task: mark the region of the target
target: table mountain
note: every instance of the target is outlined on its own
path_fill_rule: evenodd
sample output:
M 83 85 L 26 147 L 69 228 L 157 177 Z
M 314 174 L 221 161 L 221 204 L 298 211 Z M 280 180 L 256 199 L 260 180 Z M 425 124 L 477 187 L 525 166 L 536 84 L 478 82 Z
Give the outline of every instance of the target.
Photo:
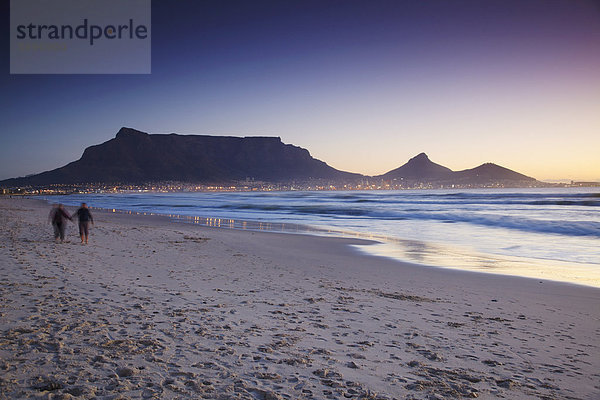
M 239 137 L 167 134 L 149 134 L 126 127 L 120 129 L 115 138 L 104 143 L 86 148 L 81 158 L 60 168 L 27 177 L 11 179 L 0 182 L 4 186 L 13 186 L 88 183 L 139 183 L 155 181 L 182 181 L 204 183 L 220 183 L 237 181 L 249 178 L 262 181 L 279 182 L 301 181 L 316 179 L 336 180 L 353 179 L 361 175 L 336 170 L 325 163 L 312 157 L 306 149 L 283 143 L 279 137 Z

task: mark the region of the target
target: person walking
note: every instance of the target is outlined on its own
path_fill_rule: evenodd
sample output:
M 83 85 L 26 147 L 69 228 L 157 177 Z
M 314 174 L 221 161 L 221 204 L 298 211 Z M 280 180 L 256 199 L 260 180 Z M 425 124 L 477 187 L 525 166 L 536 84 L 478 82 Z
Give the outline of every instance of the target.
M 55 204 L 51 211 L 49 215 L 49 219 L 54 229 L 54 237 L 57 243 L 59 239 L 62 244 L 64 241 L 66 224 L 67 224 L 66 220 L 72 220 L 72 218 L 64 209 L 63 204 Z
M 86 203 L 82 203 L 80 207 L 76 212 L 79 222 L 79 232 L 82 244 L 87 244 L 88 242 L 89 230 L 89 226 L 90 222 L 93 226 L 93 218 Z

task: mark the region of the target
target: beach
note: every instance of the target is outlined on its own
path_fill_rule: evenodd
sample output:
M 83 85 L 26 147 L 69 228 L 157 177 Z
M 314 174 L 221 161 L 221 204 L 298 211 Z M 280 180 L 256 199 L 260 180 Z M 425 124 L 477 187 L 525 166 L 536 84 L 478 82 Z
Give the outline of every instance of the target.
M 36 398 L 53 399 L 173 399 L 196 398 L 219 399 L 435 399 L 458 398 L 510 399 L 600 399 L 600 289 L 566 283 L 421 266 L 363 254 L 348 245 L 369 244 L 366 240 L 212 228 L 171 221 L 168 217 L 116 214 L 95 210 L 89 245 L 81 245 L 74 223 L 67 228 L 67 243 L 54 243 L 47 218 L 50 206 L 40 200 L 4 197 L 0 199 L 0 308 L 0 399 Z

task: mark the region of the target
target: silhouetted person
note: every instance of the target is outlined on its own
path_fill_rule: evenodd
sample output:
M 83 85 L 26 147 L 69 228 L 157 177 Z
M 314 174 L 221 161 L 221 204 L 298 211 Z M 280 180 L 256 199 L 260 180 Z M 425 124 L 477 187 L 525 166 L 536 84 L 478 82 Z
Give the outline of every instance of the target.
M 71 216 L 65 211 L 62 204 L 56 204 L 52 209 L 49 215 L 49 219 L 54 229 L 54 235 L 55 241 L 58 241 L 60 237 L 61 244 L 64 240 L 66 226 L 67 222 L 66 221 L 67 219 L 72 220 Z
M 93 226 L 93 218 L 86 204 L 87 203 L 82 203 L 80 208 L 75 213 L 79 220 L 79 231 L 82 245 L 88 243 L 89 230 L 89 226 L 90 222 Z

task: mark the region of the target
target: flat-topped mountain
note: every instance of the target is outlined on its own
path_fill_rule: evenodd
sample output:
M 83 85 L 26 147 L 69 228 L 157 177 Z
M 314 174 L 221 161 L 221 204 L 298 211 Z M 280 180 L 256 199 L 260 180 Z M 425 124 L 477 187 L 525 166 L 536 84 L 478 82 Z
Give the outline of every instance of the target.
M 243 180 L 249 178 L 262 181 L 277 182 L 318 179 L 335 180 L 353 179 L 361 175 L 339 171 L 312 157 L 306 149 L 283 143 L 279 137 L 239 137 L 167 134 L 149 134 L 130 128 L 121 128 L 115 138 L 104 143 L 86 148 L 80 159 L 60 168 L 28 177 L 11 179 L 1 182 L 3 186 L 90 183 L 139 183 L 153 181 L 180 181 L 210 183 L 223 183 Z

